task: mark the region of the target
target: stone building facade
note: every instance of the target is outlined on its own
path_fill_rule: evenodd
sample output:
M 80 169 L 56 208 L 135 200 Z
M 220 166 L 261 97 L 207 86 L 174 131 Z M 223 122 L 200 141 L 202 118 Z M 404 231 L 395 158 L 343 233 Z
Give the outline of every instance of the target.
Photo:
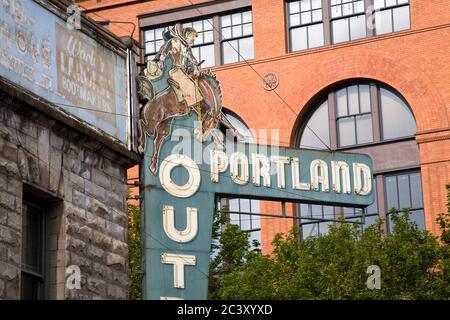
M 127 235 L 128 220 L 127 215 L 127 169 L 139 163 L 139 157 L 110 136 L 64 111 L 60 107 L 21 87 L 0 74 L 0 299 L 127 299 L 129 273 Z M 120 39 L 104 33 L 95 40 L 111 41 L 119 50 L 126 51 Z M 96 32 L 97 26 L 91 23 L 91 32 Z M 88 20 L 83 18 L 83 24 Z
M 38 203 L 46 212 L 46 259 L 47 297 L 51 299 L 126 299 L 128 290 L 127 203 L 127 168 L 135 162 L 85 133 L 81 133 L 56 120 L 47 113 L 38 111 L 1 85 L 2 101 L 0 107 L 0 299 L 20 299 L 22 246 L 22 220 L 25 202 Z M 66 285 L 67 277 L 66 270 L 71 265 L 79 266 L 81 273 L 81 288 L 70 290 Z M 50 113 L 56 111 L 47 106 Z

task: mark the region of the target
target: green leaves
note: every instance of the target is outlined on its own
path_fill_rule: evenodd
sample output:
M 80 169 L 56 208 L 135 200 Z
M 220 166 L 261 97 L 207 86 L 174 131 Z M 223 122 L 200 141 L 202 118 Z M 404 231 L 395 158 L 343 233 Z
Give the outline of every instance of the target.
M 362 231 L 359 226 L 340 222 L 339 227 L 331 226 L 328 234 L 299 241 L 298 232 L 295 228 L 285 235 L 277 234 L 273 241 L 274 249 L 272 255 L 264 256 L 250 251 L 246 234 L 235 226 L 229 226 L 222 232 L 216 266 L 211 275 L 215 279 L 214 286 L 210 288 L 210 298 L 219 299 L 410 299 L 450 299 L 450 212 L 440 215 L 437 221 L 443 233 L 439 239 L 428 232 L 419 230 L 415 222 L 409 220 L 409 210 L 405 209 L 401 213 L 393 210 L 389 213 L 393 222 L 391 233 L 385 234 L 382 227 L 382 220 Z M 378 266 L 380 270 L 381 289 L 368 289 L 367 284 L 368 278 L 371 274 L 367 272 L 369 266 Z

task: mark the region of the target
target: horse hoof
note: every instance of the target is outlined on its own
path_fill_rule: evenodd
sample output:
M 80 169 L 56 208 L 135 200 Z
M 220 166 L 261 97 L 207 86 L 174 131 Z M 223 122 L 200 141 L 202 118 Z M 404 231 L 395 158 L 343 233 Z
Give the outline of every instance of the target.
M 144 148 L 142 146 L 138 146 L 138 152 L 142 154 L 144 153 Z

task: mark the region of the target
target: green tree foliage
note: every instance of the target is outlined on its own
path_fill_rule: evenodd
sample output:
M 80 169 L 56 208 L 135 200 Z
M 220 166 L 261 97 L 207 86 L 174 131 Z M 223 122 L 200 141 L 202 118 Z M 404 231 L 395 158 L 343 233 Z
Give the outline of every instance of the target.
M 130 270 L 129 277 L 129 300 L 139 300 L 142 298 L 141 293 L 142 289 L 141 282 L 141 250 L 141 216 L 139 207 L 132 204 L 128 202 L 128 239 L 129 261 L 129 266 Z
M 249 245 L 245 238 L 247 234 L 230 225 L 222 232 L 214 261 L 211 265 L 210 286 L 210 298 L 219 299 L 410 299 L 450 299 L 450 185 L 449 188 L 449 213 L 441 214 L 437 220 L 443 234 L 438 238 L 425 231 L 419 230 L 415 222 L 410 220 L 408 210 L 390 212 L 394 226 L 388 235 L 383 230 L 381 220 L 362 231 L 359 226 L 345 223 L 330 227 L 328 234 L 299 241 L 298 229 L 294 228 L 286 235 L 278 234 L 273 241 L 274 251 L 270 256 L 248 251 Z M 379 266 L 381 273 L 380 289 L 368 289 L 367 282 L 372 273 L 367 273 L 368 266 Z

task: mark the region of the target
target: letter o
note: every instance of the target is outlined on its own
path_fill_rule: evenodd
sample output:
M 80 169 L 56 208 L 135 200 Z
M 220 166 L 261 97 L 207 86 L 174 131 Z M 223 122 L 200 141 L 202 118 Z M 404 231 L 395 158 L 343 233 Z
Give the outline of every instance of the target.
M 159 177 L 161 184 L 166 191 L 172 195 L 176 197 L 182 198 L 186 198 L 192 196 L 198 189 L 200 185 L 201 178 L 199 169 L 196 163 L 189 157 L 185 155 L 175 154 L 167 157 L 163 160 L 160 166 Z M 179 166 L 183 166 L 188 172 L 189 176 L 188 180 L 185 184 L 181 186 L 176 184 L 171 178 L 171 173 L 173 168 Z

